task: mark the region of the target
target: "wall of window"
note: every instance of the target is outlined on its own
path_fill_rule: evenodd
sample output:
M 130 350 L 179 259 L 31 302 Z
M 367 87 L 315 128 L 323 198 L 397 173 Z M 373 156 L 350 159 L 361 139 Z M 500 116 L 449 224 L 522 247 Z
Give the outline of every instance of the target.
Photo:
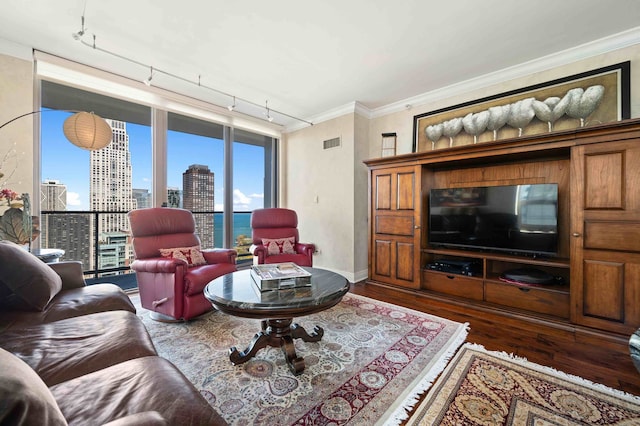
M 164 205 L 193 211 L 203 247 L 230 247 L 239 250 L 239 260 L 248 259 L 249 213 L 256 208 L 275 206 L 276 194 L 276 139 L 178 113 L 166 111 L 48 81 L 42 81 L 40 99 L 44 112 L 41 118 L 41 246 L 65 249 L 68 258 L 82 260 L 84 269 L 105 275 L 125 273 L 133 255 L 127 238 L 129 229 L 125 213 L 132 209 Z M 106 119 L 114 131 L 113 143 L 101 150 L 89 152 L 79 149 L 68 142 L 62 132 L 62 123 L 71 113 L 64 111 L 92 111 Z M 165 114 L 166 120 L 151 120 L 157 113 Z

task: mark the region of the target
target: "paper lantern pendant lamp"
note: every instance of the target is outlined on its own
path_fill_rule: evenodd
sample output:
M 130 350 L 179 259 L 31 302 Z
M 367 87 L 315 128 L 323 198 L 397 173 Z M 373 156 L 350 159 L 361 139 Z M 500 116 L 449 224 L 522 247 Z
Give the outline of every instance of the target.
M 73 144 L 81 148 L 89 150 L 98 150 L 107 146 L 112 140 L 112 129 L 106 121 L 94 113 L 83 112 L 79 112 L 66 119 L 63 125 L 63 131 L 67 139 Z

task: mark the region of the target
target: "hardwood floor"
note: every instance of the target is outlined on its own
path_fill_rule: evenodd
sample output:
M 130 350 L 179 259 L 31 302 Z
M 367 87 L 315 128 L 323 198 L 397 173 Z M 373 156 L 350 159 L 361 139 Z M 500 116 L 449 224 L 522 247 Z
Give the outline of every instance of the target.
M 521 315 L 495 309 L 479 308 L 470 307 L 452 300 L 426 296 L 418 291 L 362 282 L 351 285 L 351 292 L 460 322 L 469 323 L 470 329 L 467 341 L 480 344 L 489 350 L 503 351 L 524 357 L 531 361 L 617 389 L 640 396 L 640 374 L 635 368 L 629 354 L 628 343 L 628 336 L 599 333 L 589 329 L 558 321 L 550 326 L 531 317 L 525 321 Z

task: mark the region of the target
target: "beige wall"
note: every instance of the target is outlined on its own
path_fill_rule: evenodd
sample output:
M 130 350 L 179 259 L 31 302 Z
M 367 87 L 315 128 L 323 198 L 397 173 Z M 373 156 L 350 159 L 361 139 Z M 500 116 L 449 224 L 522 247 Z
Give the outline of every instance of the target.
M 19 193 L 29 193 L 34 200 L 33 177 L 34 168 L 33 155 L 33 116 L 26 116 L 15 121 L 0 129 L 0 170 L 4 175 L 0 180 L 0 189 L 8 188 Z M 19 115 L 33 111 L 33 73 L 32 62 L 10 56 L 0 55 L 0 125 L 1 125 Z
M 366 237 L 367 175 L 362 163 L 368 153 L 367 120 L 353 114 L 344 116 L 290 133 L 283 137 L 281 171 L 282 193 L 280 206 L 296 210 L 299 218 L 299 229 L 301 241 L 315 243 L 319 252 L 314 255 L 314 266 L 326 268 L 342 274 L 352 281 L 365 278 L 367 269 L 367 250 Z M 341 137 L 341 147 L 323 149 L 323 140 Z
M 587 71 L 631 60 L 631 118 L 640 117 L 640 44 L 631 47 L 619 50 L 568 65 L 537 73 L 528 77 L 513 80 L 496 85 L 479 89 L 457 96 L 436 101 L 426 105 L 415 106 L 410 109 L 376 118 L 371 120 L 369 132 L 373 136 L 369 147 L 369 158 L 375 158 L 380 156 L 381 146 L 381 137 L 375 137 L 384 133 L 394 132 L 398 133 L 397 150 L 398 155 L 412 152 L 413 138 L 413 116 L 425 113 L 509 91 L 565 77 Z

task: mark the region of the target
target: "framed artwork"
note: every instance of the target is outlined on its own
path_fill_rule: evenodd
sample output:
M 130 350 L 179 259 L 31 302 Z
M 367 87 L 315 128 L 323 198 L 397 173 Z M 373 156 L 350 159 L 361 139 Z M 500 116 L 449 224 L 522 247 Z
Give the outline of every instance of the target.
M 382 147 L 381 156 L 383 157 L 394 156 L 396 153 L 396 147 L 397 133 L 382 133 Z
M 414 116 L 413 137 L 413 152 L 419 152 L 538 134 L 555 131 L 566 130 L 630 118 L 630 61 L 617 64 L 547 82 Z

